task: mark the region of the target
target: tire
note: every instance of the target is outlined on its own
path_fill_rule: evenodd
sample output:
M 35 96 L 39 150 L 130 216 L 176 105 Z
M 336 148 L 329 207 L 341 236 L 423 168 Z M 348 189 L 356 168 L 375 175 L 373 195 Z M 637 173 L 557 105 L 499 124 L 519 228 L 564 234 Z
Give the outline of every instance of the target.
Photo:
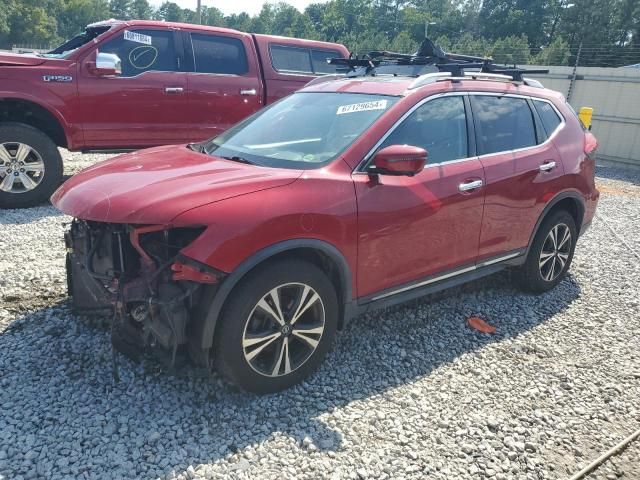
M 0 124 L 0 208 L 22 208 L 37 205 L 47 200 L 61 183 L 63 174 L 63 168 L 62 159 L 57 147 L 51 139 L 41 131 L 26 124 L 8 122 Z
M 267 265 L 251 273 L 234 288 L 223 310 L 214 341 L 214 361 L 219 371 L 225 378 L 245 391 L 262 394 L 280 391 L 299 383 L 317 369 L 330 347 L 336 332 L 339 308 L 336 293 L 333 285 L 324 273 L 314 265 L 304 261 L 289 260 Z M 275 307 L 274 298 L 279 298 L 280 311 Z M 269 296 L 274 290 L 276 297 Z M 266 309 L 258 305 L 266 305 Z
M 571 215 L 564 209 L 550 214 L 542 223 L 534 239 L 525 262 L 517 271 L 517 278 L 521 288 L 525 291 L 533 293 L 543 293 L 553 288 L 563 279 L 571 265 L 578 236 L 575 221 Z M 554 238 L 552 232 L 556 232 L 558 248 L 553 245 Z M 569 236 L 565 237 L 567 231 Z

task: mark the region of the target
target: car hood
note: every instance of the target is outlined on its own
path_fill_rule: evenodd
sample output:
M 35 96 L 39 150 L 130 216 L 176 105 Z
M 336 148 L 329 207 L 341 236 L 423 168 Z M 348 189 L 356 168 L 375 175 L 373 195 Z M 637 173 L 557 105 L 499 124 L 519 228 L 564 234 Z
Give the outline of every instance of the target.
M 53 204 L 64 213 L 80 219 L 114 223 L 149 224 L 169 224 L 178 215 L 193 208 L 261 190 L 286 185 L 293 182 L 302 174 L 302 170 L 277 169 L 244 164 L 199 153 L 182 146 L 167 146 L 143 150 L 138 152 L 119 156 L 88 168 L 69 179 L 55 192 L 51 199 Z
M 0 66 L 35 66 L 43 64 L 47 59 L 40 57 L 30 54 L 22 54 L 4 53 L 0 53 Z

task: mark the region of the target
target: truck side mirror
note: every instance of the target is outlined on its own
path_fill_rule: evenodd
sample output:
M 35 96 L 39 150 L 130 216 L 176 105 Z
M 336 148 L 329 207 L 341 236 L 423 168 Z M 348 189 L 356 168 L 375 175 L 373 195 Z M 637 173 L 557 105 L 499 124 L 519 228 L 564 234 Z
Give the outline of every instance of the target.
M 88 62 L 88 67 L 91 74 L 102 77 L 111 76 L 116 76 L 122 74 L 121 61 L 117 54 L 98 52 L 96 56 L 95 62 Z

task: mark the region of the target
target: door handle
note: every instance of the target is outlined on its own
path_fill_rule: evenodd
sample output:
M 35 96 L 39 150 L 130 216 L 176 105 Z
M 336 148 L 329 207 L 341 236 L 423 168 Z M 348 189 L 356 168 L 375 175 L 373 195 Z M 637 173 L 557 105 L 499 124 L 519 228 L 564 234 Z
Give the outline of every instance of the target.
M 240 91 L 240 95 L 247 96 L 253 96 L 257 95 L 257 90 L 255 89 L 241 89 Z
M 184 91 L 183 87 L 165 87 L 164 91 L 168 94 L 179 94 L 184 92 Z
M 547 161 L 539 166 L 539 171 L 542 172 L 546 172 L 550 171 L 556 167 L 556 162 L 554 161 Z
M 467 182 L 461 183 L 458 187 L 458 188 L 460 192 L 466 192 L 477 189 L 483 186 L 483 181 L 479 179 Z

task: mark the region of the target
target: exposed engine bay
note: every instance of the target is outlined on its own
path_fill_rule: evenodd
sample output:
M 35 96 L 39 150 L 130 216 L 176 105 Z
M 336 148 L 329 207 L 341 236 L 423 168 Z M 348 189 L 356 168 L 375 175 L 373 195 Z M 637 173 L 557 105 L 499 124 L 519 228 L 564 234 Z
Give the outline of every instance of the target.
M 113 347 L 136 361 L 144 350 L 160 350 L 170 354 L 172 366 L 179 347 L 188 343 L 189 328 L 195 318 L 204 314 L 201 300 L 206 286 L 208 298 L 224 274 L 181 255 L 180 250 L 190 244 L 204 231 L 205 227 L 173 228 L 155 225 L 142 226 L 74 220 L 65 235 L 67 250 L 67 282 L 74 310 L 84 313 L 109 310 L 113 316 L 111 328 Z M 204 363 L 200 354 L 198 363 Z

